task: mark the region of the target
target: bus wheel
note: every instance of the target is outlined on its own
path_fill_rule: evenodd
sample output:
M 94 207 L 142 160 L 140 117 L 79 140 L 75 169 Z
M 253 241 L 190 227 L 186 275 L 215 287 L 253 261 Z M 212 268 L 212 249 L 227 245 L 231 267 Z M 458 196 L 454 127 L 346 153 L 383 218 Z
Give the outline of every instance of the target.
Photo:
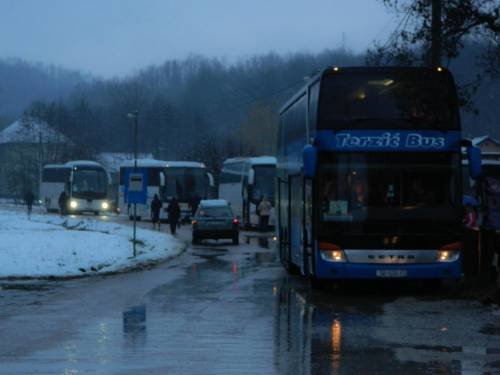
M 95 216 L 99 216 L 100 212 L 99 214 L 99 211 L 95 211 L 94 214 Z

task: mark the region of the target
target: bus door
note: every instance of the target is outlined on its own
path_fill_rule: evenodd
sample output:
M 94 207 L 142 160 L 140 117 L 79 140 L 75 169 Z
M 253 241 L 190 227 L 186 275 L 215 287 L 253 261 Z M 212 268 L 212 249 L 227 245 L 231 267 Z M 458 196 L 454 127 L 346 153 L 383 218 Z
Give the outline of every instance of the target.
M 303 260 L 301 270 L 304 275 L 314 275 L 314 260 L 313 227 L 313 180 L 309 178 L 304 178 L 303 201 Z
M 279 226 L 277 230 L 279 242 L 280 261 L 285 265 L 290 261 L 290 248 L 289 229 L 289 197 L 290 196 L 289 189 L 289 182 L 281 178 L 278 178 L 277 188 L 278 202 L 279 211 L 278 212 L 278 218 Z
M 291 257 L 292 262 L 301 267 L 303 260 L 303 185 L 303 180 L 301 175 L 289 176 L 290 186 L 290 194 L 289 198 L 290 214 L 290 226 L 289 226 Z

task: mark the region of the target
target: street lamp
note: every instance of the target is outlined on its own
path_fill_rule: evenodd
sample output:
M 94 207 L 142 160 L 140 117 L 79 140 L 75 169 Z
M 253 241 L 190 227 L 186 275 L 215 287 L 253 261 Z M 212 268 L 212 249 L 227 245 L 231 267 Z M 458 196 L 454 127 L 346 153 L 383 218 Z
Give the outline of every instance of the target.
M 137 171 L 137 155 L 138 133 L 138 111 L 133 111 L 135 112 L 128 113 L 127 116 L 134 119 L 134 173 L 138 172 Z M 133 255 L 135 258 L 136 254 L 136 232 L 137 210 L 137 204 L 138 203 L 134 202 L 133 228 Z

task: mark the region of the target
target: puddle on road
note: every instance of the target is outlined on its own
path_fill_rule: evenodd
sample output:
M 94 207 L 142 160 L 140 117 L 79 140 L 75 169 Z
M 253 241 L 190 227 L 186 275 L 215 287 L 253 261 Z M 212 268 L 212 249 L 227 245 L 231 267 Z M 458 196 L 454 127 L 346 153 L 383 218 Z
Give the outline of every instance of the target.
M 277 257 L 275 252 L 258 252 L 254 253 L 254 258 L 257 265 L 261 265 L 267 263 L 271 263 L 275 262 Z
M 489 324 L 480 329 L 480 333 L 487 335 L 500 336 L 500 326 L 496 326 L 492 325 Z
M 2 283 L 4 284 L 0 284 L 0 290 L 6 290 L 27 291 L 29 292 L 34 291 L 46 291 L 51 289 L 50 285 L 44 284 L 22 283 Z
M 192 249 L 192 254 L 193 256 L 205 259 L 213 259 L 222 256 L 226 255 L 228 252 L 228 250 L 223 248 L 211 248 L 207 247 L 205 248 L 197 247 Z

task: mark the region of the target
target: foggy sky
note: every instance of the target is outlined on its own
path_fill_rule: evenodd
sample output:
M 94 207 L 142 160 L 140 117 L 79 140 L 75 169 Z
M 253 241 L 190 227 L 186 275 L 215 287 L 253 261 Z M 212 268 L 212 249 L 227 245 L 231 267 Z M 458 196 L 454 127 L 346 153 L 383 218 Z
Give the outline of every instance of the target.
M 341 48 L 344 39 L 346 48 L 355 52 L 364 51 L 376 37 L 383 41 L 395 26 L 395 21 L 379 0 L 155 0 L 0 0 L 0 57 L 19 57 L 27 60 L 51 63 L 107 77 L 127 74 L 154 63 L 160 63 L 167 59 L 184 57 L 193 54 L 225 58 L 229 61 L 271 51 L 282 53 L 303 51 L 316 52 L 326 48 Z

